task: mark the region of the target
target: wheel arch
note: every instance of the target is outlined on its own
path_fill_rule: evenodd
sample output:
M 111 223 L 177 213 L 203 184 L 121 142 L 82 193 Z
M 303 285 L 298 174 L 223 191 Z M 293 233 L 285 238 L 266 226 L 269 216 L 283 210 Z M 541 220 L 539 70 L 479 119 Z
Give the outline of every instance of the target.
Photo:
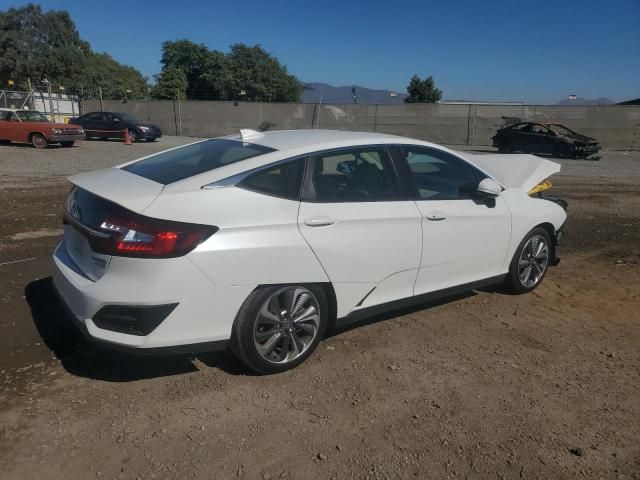
M 551 256 L 552 260 L 555 257 L 557 242 L 556 230 L 554 225 L 549 222 L 543 222 L 533 227 L 530 231 L 536 228 L 542 228 L 548 233 L 550 240 L 551 250 L 552 248 Z

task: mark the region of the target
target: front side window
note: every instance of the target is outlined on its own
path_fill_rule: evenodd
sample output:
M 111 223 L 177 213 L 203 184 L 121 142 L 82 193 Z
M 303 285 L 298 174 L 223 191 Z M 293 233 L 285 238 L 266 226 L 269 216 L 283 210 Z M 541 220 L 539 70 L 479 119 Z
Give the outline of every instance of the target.
M 362 147 L 319 154 L 311 157 L 311 183 L 308 194 L 308 200 L 322 202 L 365 202 L 398 200 L 399 196 L 399 189 L 393 167 L 385 149 L 381 147 Z
M 440 200 L 463 199 L 471 198 L 475 195 L 479 181 L 486 176 L 464 161 L 448 153 L 429 148 L 413 147 L 402 147 L 401 150 L 412 174 L 418 194 L 418 198 L 422 200 Z
M 304 159 L 298 159 L 269 168 L 262 170 L 250 175 L 238 184 L 239 187 L 265 194 L 293 200 L 299 199 L 304 169 Z
M 550 132 L 548 128 L 542 125 L 533 125 L 532 128 L 532 132 L 534 133 L 548 135 Z
M 49 123 L 48 119 L 44 115 L 37 111 L 17 111 L 16 114 L 21 121 L 26 122 L 43 122 Z
M 247 159 L 275 151 L 270 147 L 233 140 L 223 139 L 212 139 L 157 154 L 126 166 L 121 169 L 165 185 L 218 168 Z

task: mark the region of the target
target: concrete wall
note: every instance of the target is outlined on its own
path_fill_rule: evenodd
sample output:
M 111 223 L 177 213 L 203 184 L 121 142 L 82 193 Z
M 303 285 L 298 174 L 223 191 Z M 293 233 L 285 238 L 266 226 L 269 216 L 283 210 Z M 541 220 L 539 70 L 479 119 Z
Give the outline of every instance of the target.
M 581 133 L 597 138 L 606 149 L 621 150 L 640 150 L 640 106 L 529 106 L 426 104 L 368 105 L 289 104 L 195 101 L 176 102 L 172 101 L 104 101 L 105 111 L 120 111 L 132 113 L 137 117 L 160 125 L 165 134 L 210 137 L 234 133 L 241 128 L 257 129 L 265 122 L 270 122 L 273 129 L 290 129 L 313 128 L 383 132 L 431 141 L 436 143 L 458 145 L 490 145 L 492 136 L 498 128 L 513 121 L 524 120 L 561 123 Z M 100 110 L 99 101 L 85 101 L 85 112 Z

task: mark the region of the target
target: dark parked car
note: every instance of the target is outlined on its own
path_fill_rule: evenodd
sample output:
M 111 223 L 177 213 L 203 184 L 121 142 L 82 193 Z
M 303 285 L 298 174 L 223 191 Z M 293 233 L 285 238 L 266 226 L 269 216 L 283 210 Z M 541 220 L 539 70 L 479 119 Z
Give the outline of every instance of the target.
M 549 154 L 558 157 L 578 158 L 597 153 L 600 149 L 599 141 L 577 133 L 566 127 L 559 124 L 544 124 L 529 122 L 523 122 L 510 125 L 499 130 L 493 138 L 493 146 L 503 153 L 514 152 Z
M 150 141 L 154 141 L 163 135 L 159 126 L 153 124 L 140 121 L 134 117 L 127 113 L 113 112 L 90 112 L 76 118 L 71 119 L 69 123 L 82 126 L 86 133 L 87 140 L 94 137 L 103 138 L 123 138 L 125 130 L 128 130 L 133 142 L 143 139 Z

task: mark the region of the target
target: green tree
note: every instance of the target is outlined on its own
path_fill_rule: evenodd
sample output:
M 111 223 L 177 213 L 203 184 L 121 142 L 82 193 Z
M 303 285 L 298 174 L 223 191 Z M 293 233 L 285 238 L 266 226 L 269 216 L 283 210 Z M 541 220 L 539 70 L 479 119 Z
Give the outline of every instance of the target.
M 183 71 L 187 80 L 186 97 L 190 99 L 268 101 L 290 102 L 299 100 L 304 87 L 298 79 L 288 73 L 286 68 L 274 57 L 257 45 L 252 47 L 242 44 L 232 45 L 228 54 L 214 50 L 210 50 L 203 44 L 198 45 L 188 40 L 180 40 L 172 42 L 163 42 L 162 75 L 170 69 L 178 69 Z
M 408 96 L 403 100 L 407 103 L 436 103 L 442 99 L 442 90 L 435 87 L 435 82 L 432 76 L 430 76 L 422 80 L 417 75 L 413 75 L 407 88 Z
M 146 79 L 139 71 L 132 67 L 119 63 L 106 53 L 95 53 L 91 52 L 88 56 L 87 66 L 77 78 L 75 84 L 75 90 L 81 90 L 86 98 L 99 98 L 99 87 L 102 88 L 102 95 L 104 99 L 143 99 L 147 97 L 148 87 Z
M 68 13 L 64 11 L 51 11 L 44 14 L 40 6 L 29 3 L 23 7 L 10 9 L 0 13 L 0 79 L 5 85 L 7 80 L 15 80 L 17 88 L 25 88 L 27 77 L 37 83 L 46 78 L 52 83 L 70 86 L 86 66 L 90 48 L 88 43 L 81 40 L 78 32 Z
M 231 46 L 230 52 L 227 56 L 231 73 L 231 81 L 229 91 L 229 100 L 245 99 L 249 101 L 274 102 L 298 102 L 305 86 L 294 76 L 288 73 L 286 67 L 281 64 L 278 59 L 271 55 L 258 45 L 252 47 L 239 43 Z M 240 93 L 244 91 L 244 96 Z
M 225 57 L 221 52 L 210 51 L 204 44 L 198 44 L 184 39 L 176 41 L 167 41 L 162 44 L 163 55 L 161 60 L 163 73 L 169 69 L 179 69 L 183 71 L 187 80 L 186 96 L 190 99 L 206 99 L 219 97 L 221 85 L 217 83 L 220 75 L 225 69 Z
M 183 70 L 175 67 L 171 67 L 166 69 L 158 75 L 156 77 L 157 82 L 151 91 L 151 97 L 155 99 L 185 99 L 188 86 L 188 83 L 186 75 Z

